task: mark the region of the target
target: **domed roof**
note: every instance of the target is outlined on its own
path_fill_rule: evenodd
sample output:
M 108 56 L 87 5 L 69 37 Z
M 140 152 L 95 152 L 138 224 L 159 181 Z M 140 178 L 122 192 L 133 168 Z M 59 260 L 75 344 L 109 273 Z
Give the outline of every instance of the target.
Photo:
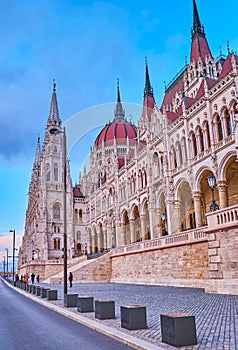
M 95 141 L 95 147 L 100 148 L 103 144 L 105 147 L 114 145 L 114 139 L 116 140 L 116 144 L 119 145 L 123 145 L 127 144 L 127 140 L 128 138 L 130 144 L 135 144 L 136 142 L 137 134 L 137 130 L 136 126 L 130 123 L 125 120 L 124 121 L 120 121 L 114 120 L 113 122 L 105 126 L 102 130 L 98 136 Z
M 128 145 L 126 144 L 134 145 L 136 144 L 137 132 L 137 127 L 125 119 L 125 113 L 122 107 L 120 96 L 119 86 L 118 84 L 117 90 L 118 94 L 116 108 L 114 113 L 114 117 L 113 121 L 105 126 L 99 134 L 96 139 L 94 145 L 97 148 L 103 147 L 113 146 L 116 141 L 116 145 Z

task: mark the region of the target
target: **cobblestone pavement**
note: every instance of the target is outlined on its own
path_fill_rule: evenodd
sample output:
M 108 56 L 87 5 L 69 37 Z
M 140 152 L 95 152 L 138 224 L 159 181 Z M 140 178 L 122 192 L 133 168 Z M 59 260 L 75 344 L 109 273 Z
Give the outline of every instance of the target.
M 197 349 L 212 350 L 238 350 L 238 296 L 210 294 L 206 294 L 203 289 L 140 285 L 108 284 L 74 284 L 72 288 L 68 288 L 68 293 L 78 293 L 79 296 L 93 296 L 94 300 L 99 299 L 107 299 L 115 301 L 115 306 L 116 318 L 112 320 L 99 320 L 98 322 L 121 331 L 148 342 L 159 345 L 163 349 L 174 349 L 174 347 L 165 344 L 161 342 L 160 314 L 177 313 L 187 313 L 195 316 L 198 344 L 195 346 L 183 347 L 180 349 L 193 350 Z M 120 322 L 120 306 L 138 304 L 142 306 L 146 306 L 147 314 L 147 321 L 148 329 L 135 331 L 129 331 L 121 327 Z M 63 285 L 56 284 L 52 285 L 41 284 L 39 285 L 58 290 L 58 301 L 49 301 L 64 308 L 63 301 Z M 95 320 L 94 313 L 84 313 L 83 316 Z M 77 308 L 70 308 L 70 311 L 78 313 Z

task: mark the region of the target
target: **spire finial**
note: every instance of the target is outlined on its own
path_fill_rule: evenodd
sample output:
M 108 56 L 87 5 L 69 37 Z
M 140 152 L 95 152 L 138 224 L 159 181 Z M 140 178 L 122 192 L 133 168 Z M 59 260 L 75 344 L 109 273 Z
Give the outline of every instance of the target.
M 231 42 L 227 41 L 227 47 L 228 55 L 230 55 L 230 43 Z
M 117 79 L 117 101 L 116 108 L 114 112 L 114 121 L 115 119 L 118 120 L 124 120 L 125 118 L 125 114 L 121 103 L 120 90 L 119 83 L 119 79 Z
M 117 79 L 117 102 L 121 102 L 120 93 L 119 79 Z
M 147 57 L 145 57 L 146 72 L 145 73 L 145 83 L 144 96 L 153 96 L 153 89 L 150 82 L 149 71 L 148 66 Z
M 202 35 L 204 36 L 205 34 L 203 24 L 202 26 L 200 20 L 197 7 L 196 2 L 197 1 L 193 0 L 193 20 L 192 37 L 193 37 L 197 34 Z
M 53 92 L 56 92 L 56 86 L 55 79 L 53 79 Z

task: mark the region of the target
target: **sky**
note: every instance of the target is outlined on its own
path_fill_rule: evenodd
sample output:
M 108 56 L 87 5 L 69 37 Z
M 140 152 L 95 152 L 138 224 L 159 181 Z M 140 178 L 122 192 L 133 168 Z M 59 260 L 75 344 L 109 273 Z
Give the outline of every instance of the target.
M 130 0 L 126 1 L 40 0 L 1 0 L 0 7 L 0 137 L 0 268 L 6 248 L 12 248 L 12 235 L 9 230 L 16 229 L 16 246 L 19 247 L 24 229 L 25 214 L 27 206 L 29 183 L 38 135 L 43 143 L 46 122 L 49 114 L 53 82 L 55 78 L 60 117 L 64 124 L 70 131 L 67 137 L 72 179 L 73 183 L 77 181 L 79 172 L 87 161 L 89 150 L 103 125 L 112 119 L 116 98 L 117 79 L 120 80 L 121 98 L 125 108 L 126 116 L 136 124 L 140 115 L 145 79 L 145 56 L 148 61 L 151 82 L 153 87 L 156 103 L 160 105 L 164 92 L 164 88 L 189 59 L 191 43 L 191 29 L 193 20 L 192 7 L 192 0 L 172 1 L 151 0 L 146 2 Z M 217 57 L 220 53 L 227 54 L 227 40 L 234 53 L 238 50 L 237 14 L 238 6 L 237 0 L 230 0 L 226 3 L 220 0 L 197 0 L 198 11 L 213 55 Z M 77 132 L 73 135 L 72 129 Z

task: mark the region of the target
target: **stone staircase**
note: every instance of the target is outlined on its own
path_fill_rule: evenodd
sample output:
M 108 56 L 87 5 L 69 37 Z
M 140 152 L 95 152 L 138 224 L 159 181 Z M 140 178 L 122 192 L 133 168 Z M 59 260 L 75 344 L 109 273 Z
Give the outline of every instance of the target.
M 111 258 L 110 260 L 111 253 L 109 252 L 99 256 L 99 257 L 87 260 L 86 256 L 78 262 L 77 263 L 73 262 L 68 264 L 67 268 L 68 272 L 72 272 L 73 276 L 73 283 L 109 283 L 111 276 Z M 57 284 L 63 283 L 63 267 L 61 272 L 52 275 L 47 277 L 46 279 L 42 280 L 42 283 Z

